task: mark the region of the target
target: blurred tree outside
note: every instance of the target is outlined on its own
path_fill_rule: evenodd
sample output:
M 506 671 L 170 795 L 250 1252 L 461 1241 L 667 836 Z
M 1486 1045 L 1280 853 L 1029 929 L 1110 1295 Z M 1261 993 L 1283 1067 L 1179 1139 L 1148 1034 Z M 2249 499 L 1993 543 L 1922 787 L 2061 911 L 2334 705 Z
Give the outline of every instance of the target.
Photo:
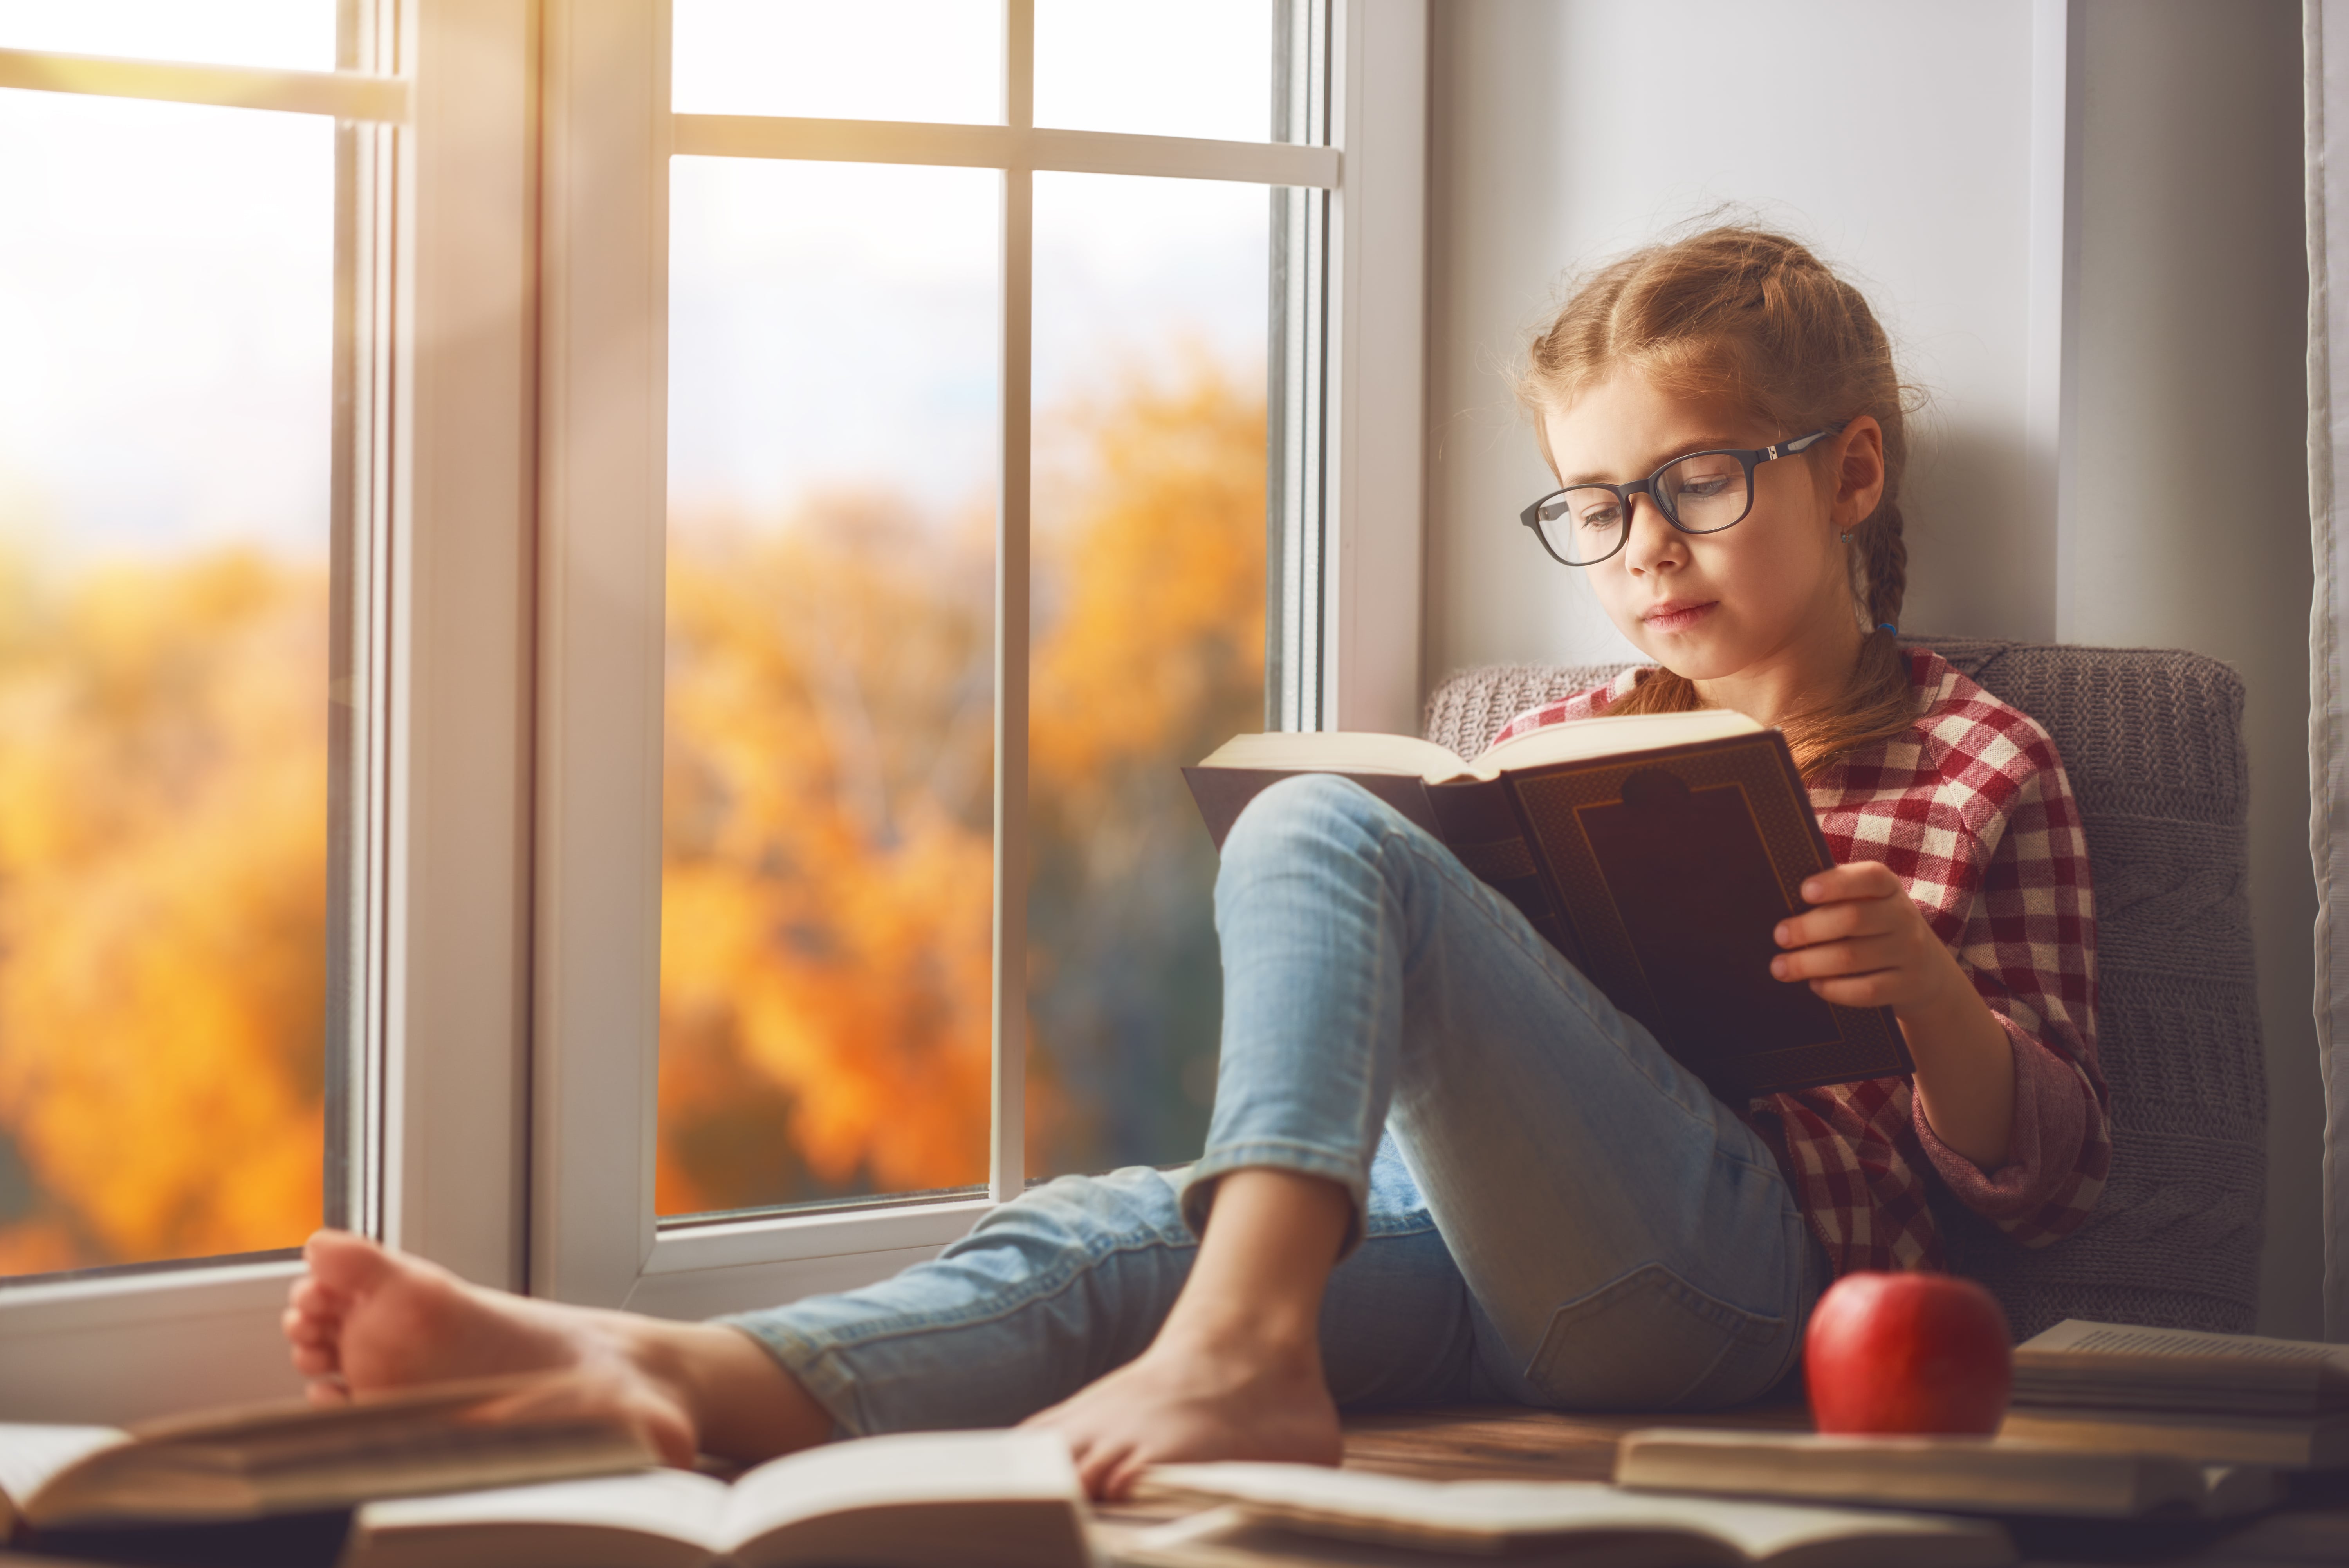
M 296 1245 L 320 1220 L 326 912 L 327 597 L 324 575 L 240 549 L 49 575 L 22 548 L 0 559 L 0 1274 Z
M 322 1216 L 326 942 L 328 603 L 324 572 L 243 548 L 63 569 L 23 546 L 0 556 L 0 1274 L 293 1246 Z M 988 1142 L 991 848 L 991 523 L 983 506 L 944 519 L 890 495 L 812 496 L 782 527 L 722 518 L 681 519 L 668 553 L 658 1210 L 673 1214 L 984 1181 Z M 1176 770 L 1261 717 L 1265 408 L 1258 380 L 1191 354 L 1168 379 L 1133 378 L 1048 421 L 1037 507 L 1031 718 L 1030 1171 L 1051 1172 L 1195 1155 L 1212 1080 L 1219 994 L 1209 899 L 1214 860 Z
M 991 854 L 991 522 L 983 505 L 945 524 L 885 496 L 814 497 L 781 528 L 756 531 L 739 520 L 680 518 L 671 535 L 658 1210 L 667 1215 L 979 1183 L 988 1168 Z M 1265 414 L 1260 385 L 1193 352 L 1163 381 L 1136 375 L 1041 421 L 1032 576 L 1030 1169 L 1038 1174 L 1192 1157 L 1204 1131 L 1220 1002 L 1210 902 L 1214 859 L 1177 770 L 1262 715 Z

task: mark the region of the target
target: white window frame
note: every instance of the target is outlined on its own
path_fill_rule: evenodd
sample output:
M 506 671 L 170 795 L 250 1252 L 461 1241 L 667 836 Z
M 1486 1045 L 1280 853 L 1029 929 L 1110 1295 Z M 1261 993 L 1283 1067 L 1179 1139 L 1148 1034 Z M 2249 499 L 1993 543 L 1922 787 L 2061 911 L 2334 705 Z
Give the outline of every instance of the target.
M 353 1217 L 367 1230 L 474 1280 L 557 1299 L 695 1316 L 865 1282 L 932 1252 L 1020 1186 L 1021 1011 L 998 998 L 993 1163 L 988 1197 L 659 1228 L 654 1217 L 668 159 L 673 151 L 1005 167 L 1007 233 L 1023 237 L 1033 169 L 1292 183 L 1318 194 L 1321 238 L 1289 340 L 1313 378 L 1283 429 L 1304 464 L 1285 517 L 1298 561 L 1280 576 L 1279 620 L 1308 628 L 1283 662 L 1279 715 L 1293 726 L 1415 731 L 1419 722 L 1427 0 L 1299 0 L 1327 31 L 1326 146 L 1238 143 L 1033 129 L 1025 70 L 1010 68 L 1008 124 L 982 128 L 669 115 L 667 0 L 380 0 L 359 68 L 326 74 L 83 59 L 0 49 L 0 84 L 335 115 L 359 127 L 363 343 L 354 500 L 362 620 L 352 676 L 367 809 L 349 825 L 362 907 L 351 921 Z M 243 1262 L 0 1287 L 0 1404 L 15 1419 L 114 1420 L 292 1390 L 276 1315 L 298 1263 Z M 1027 244 L 1006 244 L 1005 452 L 999 557 L 998 867 L 1022 865 L 1026 733 Z M 1020 972 L 1025 888 L 998 880 L 998 972 Z M 1009 0 L 1010 60 L 1029 59 L 1033 0 Z
M 528 634 L 535 480 L 537 5 L 531 0 L 377 0 L 356 68 L 327 74 L 0 51 L 0 86 L 326 115 L 349 123 L 357 144 L 359 332 L 356 460 L 337 504 L 351 506 L 357 607 L 350 691 L 334 694 L 363 717 L 351 752 L 364 809 L 349 824 L 350 877 L 367 895 L 351 915 L 345 997 L 352 1051 L 350 1210 L 363 1228 L 487 1283 L 522 1285 L 525 1189 L 531 686 Z M 0 1406 L 13 1420 L 124 1421 L 200 1406 L 298 1392 L 276 1322 L 298 1262 L 198 1263 L 0 1287 Z

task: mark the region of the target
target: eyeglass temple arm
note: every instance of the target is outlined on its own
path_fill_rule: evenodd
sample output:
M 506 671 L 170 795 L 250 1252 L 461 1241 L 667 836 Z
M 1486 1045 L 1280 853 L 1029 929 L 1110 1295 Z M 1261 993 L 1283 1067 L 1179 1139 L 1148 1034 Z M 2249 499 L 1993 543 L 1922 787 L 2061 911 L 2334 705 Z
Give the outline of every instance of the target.
M 1762 449 L 1764 459 L 1767 461 L 1801 452 L 1833 432 L 1826 429 L 1805 436 Z

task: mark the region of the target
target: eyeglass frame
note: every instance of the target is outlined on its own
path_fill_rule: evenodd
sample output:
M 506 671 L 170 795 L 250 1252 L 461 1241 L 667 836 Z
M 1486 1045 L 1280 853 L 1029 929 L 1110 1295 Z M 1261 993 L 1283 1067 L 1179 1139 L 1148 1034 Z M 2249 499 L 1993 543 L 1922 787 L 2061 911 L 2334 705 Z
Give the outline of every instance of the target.
M 1647 478 L 1623 486 L 1593 480 L 1547 492 L 1520 513 L 1520 523 L 1532 531 L 1548 556 L 1564 566 L 1581 567 L 1599 565 L 1620 552 L 1630 537 L 1634 496 L 1646 494 L 1659 515 L 1679 532 L 1698 537 L 1724 531 L 1742 522 L 1751 512 L 1754 497 L 1754 472 L 1760 463 L 1805 452 L 1840 429 L 1833 426 L 1757 449 L 1709 449 L 1680 454 L 1659 465 Z M 1674 514 L 1674 509 L 1652 487 L 1664 472 L 1691 459 L 1713 455 L 1734 457 L 1744 468 L 1747 504 L 1735 519 L 1713 528 L 1695 529 L 1683 525 Z M 1573 490 L 1599 489 L 1614 493 L 1624 511 L 1624 522 L 1618 544 L 1606 554 L 1588 561 L 1569 561 L 1552 547 L 1540 524 L 1538 512 L 1545 504 Z

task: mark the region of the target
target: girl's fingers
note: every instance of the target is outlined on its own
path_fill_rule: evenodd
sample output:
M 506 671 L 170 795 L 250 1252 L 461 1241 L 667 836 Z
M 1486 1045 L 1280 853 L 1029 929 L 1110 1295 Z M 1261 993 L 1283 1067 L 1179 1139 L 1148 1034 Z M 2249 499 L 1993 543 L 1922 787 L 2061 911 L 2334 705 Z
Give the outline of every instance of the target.
M 1807 901 L 1819 904 L 1858 898 L 1883 898 L 1906 889 L 1887 866 L 1876 861 L 1857 861 L 1813 875 L 1801 885 L 1800 895 Z
M 1898 971 L 1899 956 L 1899 945 L 1885 937 L 1870 937 L 1857 940 L 1821 943 L 1775 956 L 1770 968 L 1773 977 L 1784 981 L 1827 979 Z
M 1888 899 L 1868 899 L 1832 903 L 1780 922 L 1773 933 L 1779 946 L 1791 949 L 1806 948 L 1826 941 L 1857 936 L 1888 934 L 1899 927 L 1901 911 Z

